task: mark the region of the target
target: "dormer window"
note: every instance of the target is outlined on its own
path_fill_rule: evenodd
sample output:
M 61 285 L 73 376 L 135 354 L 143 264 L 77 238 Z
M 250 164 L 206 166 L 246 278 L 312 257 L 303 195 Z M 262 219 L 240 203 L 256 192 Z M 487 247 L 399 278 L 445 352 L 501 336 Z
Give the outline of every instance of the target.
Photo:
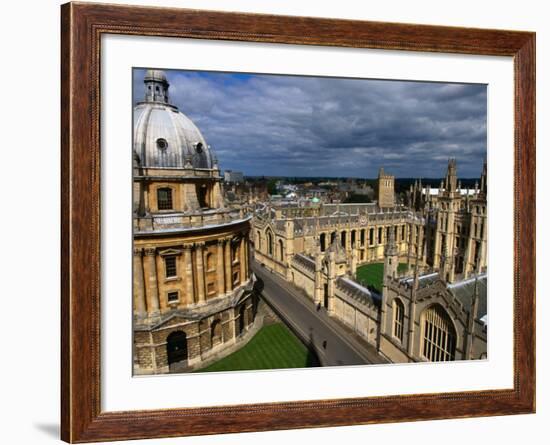
M 203 149 L 203 145 L 200 141 L 199 143 L 197 143 L 195 148 L 197 153 L 202 153 Z
M 169 146 L 168 145 L 167 141 L 163 138 L 159 138 L 156 140 L 157 148 L 160 150 L 167 150 L 165 149 Z

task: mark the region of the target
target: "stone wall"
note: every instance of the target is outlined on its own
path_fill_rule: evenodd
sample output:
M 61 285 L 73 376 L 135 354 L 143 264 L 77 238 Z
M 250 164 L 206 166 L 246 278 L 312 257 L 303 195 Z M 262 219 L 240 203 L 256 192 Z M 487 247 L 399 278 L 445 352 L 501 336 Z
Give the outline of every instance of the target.
M 256 324 L 257 314 L 257 294 L 249 293 L 235 305 L 213 313 L 198 320 L 189 320 L 176 314 L 165 322 L 150 329 L 143 327 L 134 330 L 134 371 L 135 375 L 168 373 L 172 372 L 187 372 L 205 365 L 222 357 L 235 350 L 234 345 L 241 342 L 241 337 L 245 338 L 254 326 L 262 324 L 262 317 Z M 168 337 L 174 332 L 183 332 L 186 336 L 187 358 L 184 362 L 170 366 L 168 359 Z M 221 323 L 221 337 L 218 343 L 214 343 L 213 329 L 214 323 Z M 243 319 L 242 324 L 243 331 L 239 333 L 241 315 Z

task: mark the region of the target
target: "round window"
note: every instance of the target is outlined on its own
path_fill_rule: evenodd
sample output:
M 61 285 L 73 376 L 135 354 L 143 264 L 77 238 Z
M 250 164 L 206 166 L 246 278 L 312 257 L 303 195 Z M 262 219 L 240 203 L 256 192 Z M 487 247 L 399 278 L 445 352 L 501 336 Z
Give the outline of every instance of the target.
M 168 144 L 166 140 L 162 138 L 158 138 L 156 141 L 156 142 L 158 149 L 163 150 L 165 150 L 168 146 Z

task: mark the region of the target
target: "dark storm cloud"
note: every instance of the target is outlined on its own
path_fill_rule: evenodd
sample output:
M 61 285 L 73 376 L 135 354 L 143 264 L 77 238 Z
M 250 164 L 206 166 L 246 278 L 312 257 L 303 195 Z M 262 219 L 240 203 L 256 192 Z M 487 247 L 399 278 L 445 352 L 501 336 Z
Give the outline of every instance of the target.
M 168 71 L 170 100 L 194 121 L 218 156 L 222 169 L 240 170 L 249 175 L 336 176 L 375 177 L 380 166 L 399 177 L 442 177 L 449 157 L 456 157 L 460 177 L 478 177 L 486 154 L 486 87 L 481 85 L 286 76 L 250 75 L 181 71 Z M 143 70 L 134 70 L 134 96 L 138 102 L 143 96 Z

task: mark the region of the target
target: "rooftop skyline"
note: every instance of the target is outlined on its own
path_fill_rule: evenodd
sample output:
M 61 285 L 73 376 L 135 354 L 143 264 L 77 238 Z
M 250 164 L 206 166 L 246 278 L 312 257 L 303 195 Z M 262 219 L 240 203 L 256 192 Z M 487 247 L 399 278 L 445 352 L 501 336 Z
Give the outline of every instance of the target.
M 381 165 L 387 172 L 399 177 L 444 177 L 448 157 L 456 157 L 459 176 L 466 178 L 479 177 L 486 154 L 486 130 L 487 94 L 485 85 L 294 76 L 167 70 L 170 101 L 195 122 L 215 152 L 223 170 L 235 170 L 251 176 L 298 176 L 375 178 Z M 143 78 L 146 69 L 135 69 L 133 73 L 133 90 L 135 103 L 142 101 L 144 96 Z

